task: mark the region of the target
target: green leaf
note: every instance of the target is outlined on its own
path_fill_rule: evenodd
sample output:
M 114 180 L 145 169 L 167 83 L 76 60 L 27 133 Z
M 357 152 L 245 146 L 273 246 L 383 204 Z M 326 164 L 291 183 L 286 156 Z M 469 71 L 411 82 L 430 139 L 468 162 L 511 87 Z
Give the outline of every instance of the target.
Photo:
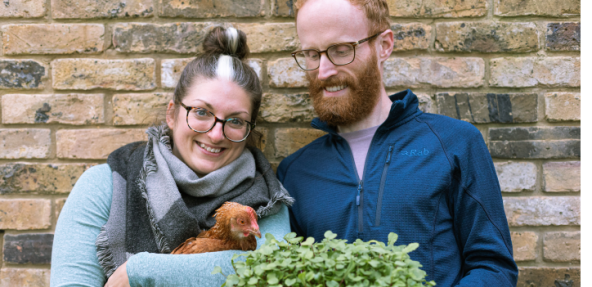
M 284 237 L 284 238 L 287 242 L 289 239 L 292 239 L 296 237 L 296 233 L 295 232 L 291 232 L 287 234 Z
M 236 286 L 239 282 L 240 281 L 238 276 L 234 274 L 229 274 L 231 275 L 228 275 L 226 282 L 230 286 Z
M 237 258 L 242 256 L 242 254 L 234 254 L 232 258 L 231 257 L 231 261 L 233 261 L 237 259 Z
M 426 275 L 425 272 L 420 270 L 421 269 L 416 268 L 412 268 L 409 273 L 412 279 L 416 280 L 417 281 L 421 281 L 425 276 Z
M 265 236 L 266 240 L 268 240 L 270 241 L 276 238 L 270 233 L 266 233 Z
M 259 278 L 253 277 L 249 279 L 248 284 L 251 285 L 256 285 L 258 283 L 258 279 Z
M 309 237 L 305 240 L 307 241 L 302 242 L 301 245 L 304 246 L 311 246 L 314 242 L 315 241 L 313 237 Z
M 331 287 L 338 287 L 339 285 L 339 283 L 333 280 L 326 282 L 326 286 Z
M 337 236 L 338 235 L 334 233 L 329 230 L 325 232 L 324 237 L 328 239 L 335 239 Z
M 392 232 L 390 234 L 389 232 L 388 239 L 388 244 L 386 245 L 391 246 L 395 245 L 394 244 L 397 240 L 398 239 L 398 235 L 396 233 Z
M 298 274 L 298 279 L 300 279 L 300 281 L 304 283 L 305 281 L 306 283 L 306 272 L 301 272 L 303 273 Z
M 297 281 L 296 279 L 290 278 L 291 279 L 286 279 L 284 283 L 286 284 L 284 285 L 290 286 L 294 285 Z
M 408 253 L 409 253 L 415 250 L 419 247 L 419 244 L 417 243 L 410 243 L 408 246 L 403 249 L 403 252 Z
M 225 276 L 223 272 L 222 274 L 222 268 L 223 267 L 218 266 L 214 267 L 214 269 L 211 274 L 213 275 L 217 274 L 221 274 L 223 275 L 222 276 L 226 277 L 226 274 Z
M 222 271 L 221 267 L 218 266 L 217 265 L 211 273 L 212 275 L 220 273 L 222 273 Z
M 267 283 L 272 284 L 278 284 L 279 281 L 275 274 L 276 273 L 272 273 L 268 275 L 267 279 Z

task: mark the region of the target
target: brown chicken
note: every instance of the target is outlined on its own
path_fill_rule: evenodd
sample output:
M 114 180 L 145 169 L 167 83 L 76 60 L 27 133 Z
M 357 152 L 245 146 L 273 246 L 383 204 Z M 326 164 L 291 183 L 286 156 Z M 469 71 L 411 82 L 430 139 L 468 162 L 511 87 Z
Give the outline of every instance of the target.
M 262 238 L 257 221 L 257 216 L 253 208 L 232 202 L 225 202 L 221 207 L 217 209 L 214 217 L 216 217 L 216 223 L 209 231 L 203 231 L 196 237 L 190 238 L 173 250 L 170 254 L 190 254 L 230 250 L 255 250 L 257 245 L 255 236 Z

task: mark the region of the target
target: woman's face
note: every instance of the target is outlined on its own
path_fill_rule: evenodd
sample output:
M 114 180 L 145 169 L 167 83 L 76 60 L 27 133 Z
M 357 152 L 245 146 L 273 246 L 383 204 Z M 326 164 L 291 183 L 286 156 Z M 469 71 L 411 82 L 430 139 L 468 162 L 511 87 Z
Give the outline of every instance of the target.
M 178 106 L 177 111 L 172 100 L 168 105 L 167 114 L 167 124 L 173 132 L 173 153 L 200 176 L 205 175 L 227 165 L 239 157 L 245 148 L 246 141 L 235 143 L 223 137 L 222 123 L 218 122 L 208 133 L 197 133 L 188 127 L 186 119 L 187 111 L 182 107 Z M 246 92 L 234 82 L 220 79 L 196 79 L 188 91 L 188 95 L 181 101 L 186 106 L 202 108 L 211 112 L 220 119 L 237 118 L 247 121 L 251 121 L 251 102 Z

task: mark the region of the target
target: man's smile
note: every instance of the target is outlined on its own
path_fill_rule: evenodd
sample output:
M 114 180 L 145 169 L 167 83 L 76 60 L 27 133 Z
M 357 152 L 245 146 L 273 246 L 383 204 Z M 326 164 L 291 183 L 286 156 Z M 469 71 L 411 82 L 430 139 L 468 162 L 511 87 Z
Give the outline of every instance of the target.
M 340 85 L 342 86 L 337 86 L 325 87 L 325 90 L 330 92 L 334 92 L 342 90 L 348 87 L 346 86 L 348 85 Z

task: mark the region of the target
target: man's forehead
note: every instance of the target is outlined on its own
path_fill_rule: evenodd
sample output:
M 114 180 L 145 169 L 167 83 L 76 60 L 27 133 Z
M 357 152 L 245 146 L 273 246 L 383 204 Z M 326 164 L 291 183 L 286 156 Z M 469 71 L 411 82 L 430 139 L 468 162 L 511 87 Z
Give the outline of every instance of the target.
M 339 42 L 350 41 L 356 41 L 367 36 L 368 28 L 368 20 L 365 14 L 361 8 L 353 5 L 349 0 L 308 0 L 298 12 L 297 19 L 297 32 L 303 46 L 314 45 L 313 42 L 326 42 L 327 40 Z

